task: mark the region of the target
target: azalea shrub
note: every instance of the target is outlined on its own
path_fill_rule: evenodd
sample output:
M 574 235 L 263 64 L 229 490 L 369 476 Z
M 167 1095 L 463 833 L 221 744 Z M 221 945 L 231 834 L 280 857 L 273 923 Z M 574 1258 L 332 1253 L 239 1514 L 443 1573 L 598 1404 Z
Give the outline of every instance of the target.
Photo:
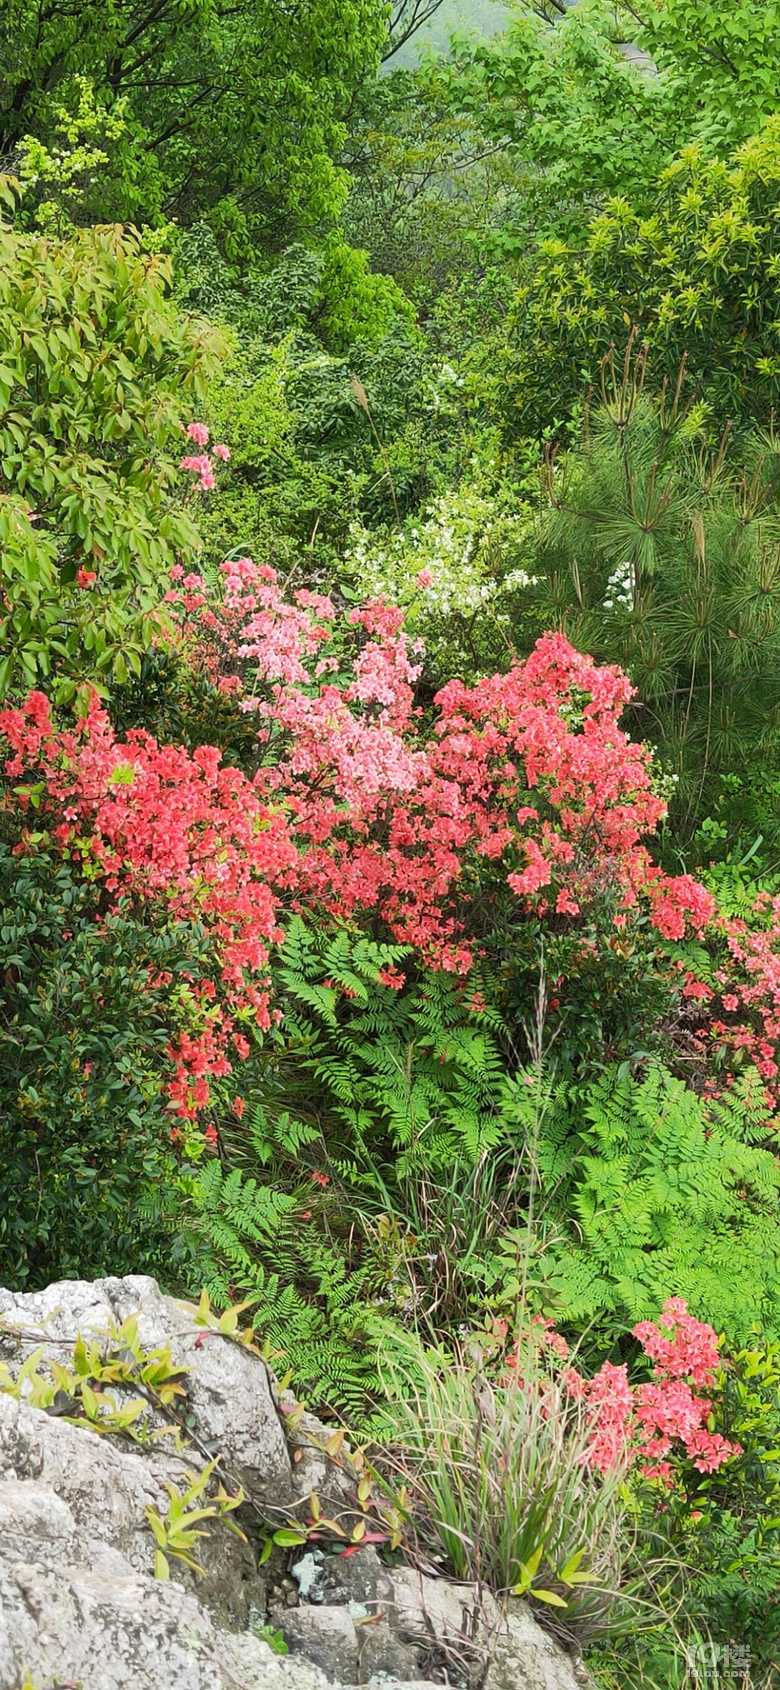
M 635 1429 L 632 1505 L 640 1557 L 649 1570 L 648 1597 L 663 1589 L 666 1604 L 648 1639 L 635 1624 L 628 1628 L 618 1682 L 680 1687 L 688 1684 L 695 1663 L 706 1683 L 716 1669 L 730 1683 L 767 1687 L 775 1683 L 780 1647 L 778 1484 L 777 1461 L 780 1400 L 777 1341 L 754 1330 L 745 1346 L 724 1353 L 711 1330 L 693 1324 L 694 1345 L 688 1345 L 689 1318 L 680 1302 L 668 1303 L 659 1322 L 637 1331 L 658 1383 L 629 1383 L 624 1369 L 604 1368 L 584 1388 L 594 1410 L 597 1447 L 605 1456 L 622 1443 L 626 1425 Z M 671 1444 L 662 1459 L 662 1475 L 643 1476 L 640 1467 L 648 1406 L 652 1441 Z M 669 1627 L 667 1613 L 674 1612 L 675 1627 Z M 685 1447 L 693 1427 L 693 1447 Z
M 756 887 L 753 895 L 737 913 L 726 906 L 707 927 L 706 942 L 684 949 L 680 961 L 685 968 L 682 994 L 686 1007 L 686 1027 L 702 1067 L 715 1071 L 704 1083 L 714 1090 L 725 1085 L 735 1073 L 753 1065 L 763 1079 L 767 1097 L 776 1105 L 780 1095 L 780 1069 L 778 1043 L 780 1036 L 780 898 L 773 891 Z
M 286 604 L 274 572 L 245 558 L 224 563 L 225 595 L 211 602 L 204 578 L 192 575 L 169 595 L 181 612 L 183 646 L 192 662 L 211 670 L 216 686 L 258 719 L 258 751 L 268 772 L 255 781 L 295 796 L 295 837 L 304 841 L 313 891 L 334 875 L 324 857 L 337 858 L 345 907 L 358 907 L 346 881 L 351 858 L 390 912 L 390 925 L 448 967 L 468 963 L 468 951 L 456 956 L 446 941 L 476 928 L 450 907 L 500 866 L 496 882 L 520 897 L 521 914 L 577 916 L 601 894 L 614 900 L 618 927 L 642 899 L 659 933 L 676 938 L 699 928 L 713 907 L 712 897 L 690 877 L 661 875 L 640 840 L 665 816 L 666 804 L 656 788 L 650 755 L 619 728 L 620 713 L 631 696 L 630 682 L 617 667 L 599 667 L 555 634 L 539 641 L 530 659 L 469 686 L 453 680 L 436 693 L 432 718 L 421 718 L 414 689 L 423 674 L 422 647 L 408 636 L 400 611 L 382 599 L 341 611 L 332 599 L 302 589 Z M 435 853 L 433 885 L 427 887 L 416 845 Z M 371 829 L 389 826 L 389 850 L 375 848 Z M 343 810 L 337 844 L 330 837 L 337 807 Z M 328 837 L 327 854 L 315 848 Z
M 535 1350 L 547 1355 L 550 1367 L 560 1375 L 571 1399 L 585 1406 L 586 1435 L 582 1455 L 583 1464 L 603 1473 L 635 1471 L 643 1482 L 655 1482 L 666 1490 L 677 1484 L 688 1463 L 697 1474 L 714 1474 L 727 1460 L 742 1454 L 741 1446 L 716 1431 L 713 1421 L 713 1393 L 722 1394 L 729 1362 L 721 1358 L 721 1340 L 710 1325 L 692 1316 L 683 1297 L 668 1297 L 658 1319 L 636 1322 L 629 1335 L 638 1342 L 638 1354 L 631 1364 L 606 1360 L 589 1376 L 582 1372 L 567 1340 L 549 1316 L 516 1314 L 514 1322 L 501 1318 L 489 1319 L 483 1332 L 474 1333 L 474 1349 L 493 1384 L 503 1388 L 515 1383 L 522 1390 Z M 636 1378 L 643 1369 L 647 1377 Z
M 755 1328 L 745 1345 L 718 1366 L 714 1383 L 711 1416 L 717 1435 L 727 1437 L 735 1451 L 729 1460 L 710 1471 L 688 1463 L 678 1474 L 678 1482 L 665 1499 L 667 1506 L 654 1514 L 654 1528 L 660 1540 L 665 1537 L 686 1566 L 687 1602 L 692 1615 L 705 1615 L 713 1641 L 723 1649 L 738 1638 L 744 1659 L 748 1655 L 755 1673 L 767 1672 L 770 1683 L 780 1657 L 780 1602 L 777 1595 L 780 1572 L 780 1485 L 778 1481 L 778 1447 L 780 1443 L 780 1345 Z
M 702 1393 L 714 1387 L 721 1368 L 717 1336 L 710 1325 L 692 1318 L 682 1298 L 669 1298 L 663 1307 L 660 1324 L 649 1320 L 638 1323 L 632 1330 L 650 1364 L 651 1380 L 631 1386 L 627 1365 L 604 1362 L 598 1372 L 587 1381 L 573 1368 L 568 1375 L 569 1388 L 586 1403 L 591 1436 L 587 1452 L 587 1461 L 603 1472 L 626 1457 L 640 1463 L 641 1477 L 671 1486 L 682 1463 L 690 1463 L 696 1473 L 714 1473 L 731 1457 L 741 1454 L 741 1448 L 710 1427 L 711 1397 Z
M 576 927 L 596 905 L 613 936 L 640 922 L 670 940 L 702 929 L 715 908 L 712 896 L 689 875 L 669 877 L 655 866 L 642 839 L 663 817 L 665 804 L 654 788 L 650 754 L 621 731 L 618 717 L 631 692 L 626 676 L 576 653 L 560 634 L 542 639 L 527 662 L 472 685 L 450 681 L 423 716 L 414 691 L 422 667 L 397 610 L 379 601 L 340 613 L 330 599 L 302 588 L 287 600 L 272 571 L 242 559 L 225 564 L 226 594 L 212 603 L 202 576 L 184 574 L 168 595 L 190 658 L 257 723 L 255 773 L 224 765 L 218 748 L 161 746 L 142 729 L 119 740 L 97 698 L 73 727 L 58 728 L 42 693 L 0 713 L 10 803 L 24 823 L 101 884 L 109 902 L 126 896 L 145 909 L 202 925 L 210 943 L 210 962 L 190 983 L 190 1015 L 170 1044 L 171 1096 L 181 1116 L 192 1119 L 209 1106 L 212 1081 L 226 1078 L 274 1013 L 268 968 L 284 910 L 304 905 L 327 919 L 364 922 L 372 933 L 409 945 L 426 964 L 464 975 L 490 940 L 484 912 L 511 929 L 533 917 Z

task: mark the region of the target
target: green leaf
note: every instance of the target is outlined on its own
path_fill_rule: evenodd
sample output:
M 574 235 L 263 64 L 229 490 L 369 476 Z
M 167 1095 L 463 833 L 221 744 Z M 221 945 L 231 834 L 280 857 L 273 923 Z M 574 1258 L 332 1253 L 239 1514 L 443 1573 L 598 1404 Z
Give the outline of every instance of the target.
M 167 1542 L 167 1529 L 156 1510 L 148 1507 L 145 1511 L 146 1517 L 156 1541 L 160 1548 L 164 1548 Z

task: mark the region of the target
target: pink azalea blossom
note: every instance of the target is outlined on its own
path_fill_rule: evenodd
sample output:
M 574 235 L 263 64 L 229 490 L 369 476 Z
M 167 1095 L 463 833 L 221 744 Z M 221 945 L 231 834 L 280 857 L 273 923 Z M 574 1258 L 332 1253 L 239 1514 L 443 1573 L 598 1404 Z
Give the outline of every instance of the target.
M 712 1385 L 719 1365 L 718 1340 L 712 1328 L 691 1316 L 683 1299 L 670 1297 L 664 1306 L 660 1323 L 641 1321 L 633 1330 L 654 1366 L 654 1380 L 632 1388 L 625 1365 L 617 1367 L 607 1361 L 590 1381 L 571 1371 L 566 1380 L 573 1395 L 587 1404 L 590 1430 L 586 1462 L 603 1473 L 620 1464 L 638 1461 L 645 1477 L 671 1483 L 673 1469 L 667 1459 L 678 1447 L 700 1472 L 712 1472 L 741 1449 L 707 1427 L 712 1401 L 698 1392 Z

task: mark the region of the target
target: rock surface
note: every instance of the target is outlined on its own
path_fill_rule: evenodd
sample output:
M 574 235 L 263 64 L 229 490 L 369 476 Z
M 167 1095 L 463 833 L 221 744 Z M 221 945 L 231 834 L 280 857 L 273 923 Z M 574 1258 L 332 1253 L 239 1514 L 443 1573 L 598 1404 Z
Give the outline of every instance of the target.
M 170 1340 L 174 1362 L 190 1369 L 189 1390 L 191 1410 L 203 1435 L 221 1450 L 242 1481 L 258 1496 L 282 1504 L 292 1496 L 291 1462 L 265 1369 L 252 1354 L 195 1325 L 185 1307 L 162 1294 L 153 1278 L 138 1276 L 93 1282 L 69 1281 L 53 1285 L 43 1292 L 16 1296 L 0 1288 L 0 1321 L 41 1329 L 56 1356 L 55 1341 L 73 1343 L 78 1335 L 102 1334 L 137 1313 L 139 1339 L 145 1349 L 153 1349 Z
M 171 1484 L 181 1490 L 215 1450 L 264 1508 L 292 1509 L 308 1495 L 313 1474 L 327 1482 L 326 1458 L 309 1444 L 312 1459 L 292 1460 L 265 1366 L 257 1355 L 194 1323 L 192 1311 L 164 1296 L 151 1278 L 55 1284 L 39 1294 L 15 1295 L 0 1289 L 0 1356 L 14 1375 L 35 1349 L 67 1366 L 77 1337 L 104 1339 L 110 1328 L 137 1314 L 139 1339 L 146 1351 L 170 1342 L 175 1364 L 188 1368 L 186 1422 L 198 1441 L 177 1451 L 169 1438 L 141 1444 L 102 1435 L 34 1405 L 0 1388 L 0 1690 L 15 1690 L 26 1681 L 41 1690 L 66 1682 L 81 1690 L 313 1690 L 373 1684 L 385 1690 L 434 1690 L 437 1683 L 461 1684 L 490 1661 L 485 1690 L 576 1690 L 578 1680 L 572 1660 L 543 1633 L 522 1603 L 507 1617 L 490 1601 L 475 1612 L 474 1592 L 406 1569 L 386 1569 L 371 1545 L 346 1558 L 309 1548 L 288 1568 L 258 1568 L 256 1515 L 244 1519 L 248 1544 L 219 1523 L 196 1545 L 202 1578 L 172 1560 L 170 1581 L 154 1577 L 154 1543 L 145 1511 L 166 1512 Z M 283 1631 L 290 1653 L 278 1656 L 258 1632 L 265 1625 Z M 335 1468 L 330 1489 L 342 1497 L 349 1481 Z M 328 1434 L 307 1416 L 308 1435 Z

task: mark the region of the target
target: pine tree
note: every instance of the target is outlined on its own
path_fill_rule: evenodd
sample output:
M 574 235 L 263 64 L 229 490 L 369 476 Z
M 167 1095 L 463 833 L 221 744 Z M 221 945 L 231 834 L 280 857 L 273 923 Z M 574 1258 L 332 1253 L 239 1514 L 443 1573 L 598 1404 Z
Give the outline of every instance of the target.
M 600 400 L 586 416 L 579 443 L 560 466 L 551 455 L 547 461 L 549 507 L 542 520 L 543 618 L 561 627 L 577 647 L 626 667 L 637 689 L 630 731 L 657 746 L 663 762 L 678 783 L 671 814 L 684 837 L 718 800 L 723 775 L 777 760 L 780 738 L 780 440 L 773 431 L 734 448 L 727 431 L 717 447 L 707 443 L 704 410 L 682 404 L 683 369 L 675 391 L 651 397 L 644 391 L 645 357 L 628 350 L 622 370 L 616 370 L 613 354 L 603 366 Z

